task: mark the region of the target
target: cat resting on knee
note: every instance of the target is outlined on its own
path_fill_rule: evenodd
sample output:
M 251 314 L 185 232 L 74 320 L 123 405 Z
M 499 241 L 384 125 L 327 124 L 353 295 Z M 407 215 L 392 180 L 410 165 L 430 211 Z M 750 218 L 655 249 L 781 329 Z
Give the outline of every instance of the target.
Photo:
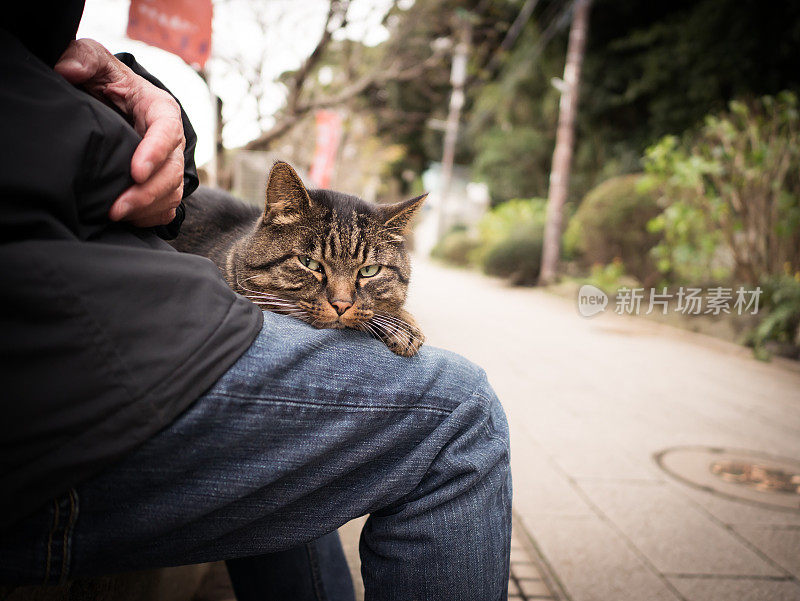
M 364 331 L 381 340 L 397 355 L 413 356 L 424 341 L 424 336 L 412 316 L 403 309 L 410 275 L 410 263 L 405 243 L 409 222 L 424 202 L 425 195 L 391 205 L 370 204 L 356 197 L 332 191 L 307 189 L 290 165 L 278 161 L 269 174 L 264 211 L 241 202 L 223 192 L 201 188 L 186 200 L 186 217 L 179 237 L 171 243 L 178 250 L 204 255 L 216 263 L 233 289 L 267 310 L 301 319 L 318 328 L 350 328 Z

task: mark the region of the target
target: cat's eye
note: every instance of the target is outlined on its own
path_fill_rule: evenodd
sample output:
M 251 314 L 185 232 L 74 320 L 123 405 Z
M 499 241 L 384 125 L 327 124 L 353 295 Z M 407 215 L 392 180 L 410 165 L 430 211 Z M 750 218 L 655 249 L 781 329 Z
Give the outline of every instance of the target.
M 371 277 L 377 274 L 380 269 L 380 265 L 370 265 L 361 268 L 358 272 L 360 276 L 365 277 Z
M 304 255 L 300 255 L 302 256 L 298 256 L 299 261 L 307 268 L 313 271 L 321 272 L 322 268 L 321 263 Z

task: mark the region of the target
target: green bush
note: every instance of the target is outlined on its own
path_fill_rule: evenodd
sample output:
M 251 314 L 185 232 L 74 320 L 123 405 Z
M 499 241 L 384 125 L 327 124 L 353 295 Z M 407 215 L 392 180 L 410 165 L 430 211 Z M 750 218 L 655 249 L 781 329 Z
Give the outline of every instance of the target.
M 455 228 L 446 234 L 431 251 L 431 256 L 459 266 L 475 265 L 490 275 L 509 278 L 513 283 L 521 285 L 532 285 L 536 283 L 540 268 L 544 227 L 546 212 L 546 201 L 542 199 L 514 199 L 501 204 L 485 214 L 477 225 L 475 233 L 462 227 Z
M 510 235 L 488 246 L 485 250 L 483 256 L 483 268 L 486 274 L 509 278 L 512 283 L 518 285 L 536 285 L 540 271 L 543 239 L 543 226 L 533 223 L 528 223 L 513 230 Z
M 788 264 L 785 275 L 768 279 L 761 284 L 762 294 L 759 315 L 763 315 L 750 337 L 750 343 L 754 346 L 757 357 L 766 358 L 773 352 L 797 359 L 800 358 L 800 272 L 791 275 Z
M 579 281 L 583 283 L 594 285 L 613 297 L 621 287 L 634 288 L 639 287 L 640 283 L 634 278 L 627 274 L 621 259 L 616 258 L 610 263 L 605 265 L 599 264 L 592 265 L 590 276 Z
M 454 228 L 441 239 L 431 251 L 431 256 L 451 264 L 464 267 L 470 265 L 472 254 L 482 245 L 475 235 L 462 228 Z
M 478 225 L 479 236 L 482 243 L 489 245 L 499 242 L 508 237 L 519 228 L 524 228 L 531 225 L 545 226 L 547 199 L 533 198 L 535 199 L 515 199 L 502 203 L 485 214 Z
M 486 274 L 510 278 L 513 283 L 521 285 L 532 285 L 536 283 L 540 268 L 544 225 L 546 217 L 546 199 L 514 199 L 497 206 L 485 215 L 478 224 L 479 237 L 481 244 L 472 254 L 473 261 L 483 269 Z
M 626 272 L 643 282 L 650 282 L 658 273 L 655 263 L 650 257 L 650 250 L 659 242 L 660 236 L 647 230 L 647 223 L 660 213 L 656 195 L 648 189 L 642 175 L 633 174 L 615 177 L 605 181 L 588 193 L 569 223 L 564 235 L 565 256 L 575 258 L 585 266 L 609 264 L 616 259 L 622 260 Z
M 707 117 L 701 130 L 681 141 L 672 136 L 667 136 L 646 151 L 645 166 L 653 186 L 662 194 L 665 211 L 650 223 L 651 231 L 663 233 L 663 241 L 653 250 L 660 269 L 674 278 L 696 284 L 709 281 L 733 280 L 753 285 L 781 275 L 787 263 L 791 273 L 800 270 L 800 105 L 795 93 L 783 92 L 774 97 L 766 96 L 754 102 L 731 101 L 728 112 Z

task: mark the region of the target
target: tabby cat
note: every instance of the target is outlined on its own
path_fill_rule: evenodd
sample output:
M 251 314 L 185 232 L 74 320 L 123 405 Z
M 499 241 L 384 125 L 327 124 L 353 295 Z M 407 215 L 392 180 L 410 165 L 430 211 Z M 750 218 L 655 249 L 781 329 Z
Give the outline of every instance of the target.
M 410 220 L 424 203 L 425 195 L 392 205 L 374 205 L 352 196 L 328 190 L 307 189 L 292 167 L 284 162 L 276 162 L 269 174 L 264 211 L 246 204 L 223 192 L 202 188 L 186 200 L 187 210 L 181 234 L 172 244 L 178 250 L 203 255 L 215 262 L 232 288 L 267 310 L 301 319 L 318 328 L 350 328 L 364 331 L 383 341 L 392 352 L 403 356 L 413 356 L 425 339 L 412 316 L 403 310 L 410 274 L 410 264 L 405 242 Z

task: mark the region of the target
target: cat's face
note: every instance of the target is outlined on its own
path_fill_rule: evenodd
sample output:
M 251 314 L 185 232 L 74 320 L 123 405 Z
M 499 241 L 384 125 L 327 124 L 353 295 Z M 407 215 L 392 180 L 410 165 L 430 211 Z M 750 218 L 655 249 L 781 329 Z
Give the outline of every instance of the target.
M 318 327 L 366 329 L 371 318 L 383 314 L 395 314 L 405 301 L 410 273 L 409 259 L 404 244 L 404 238 L 409 221 L 422 204 L 424 196 L 393 205 L 373 205 L 351 196 L 325 190 L 307 190 L 291 167 L 285 163 L 276 163 L 269 176 L 265 210 L 254 232 L 239 245 L 233 256 L 237 290 L 271 311 L 293 315 Z

